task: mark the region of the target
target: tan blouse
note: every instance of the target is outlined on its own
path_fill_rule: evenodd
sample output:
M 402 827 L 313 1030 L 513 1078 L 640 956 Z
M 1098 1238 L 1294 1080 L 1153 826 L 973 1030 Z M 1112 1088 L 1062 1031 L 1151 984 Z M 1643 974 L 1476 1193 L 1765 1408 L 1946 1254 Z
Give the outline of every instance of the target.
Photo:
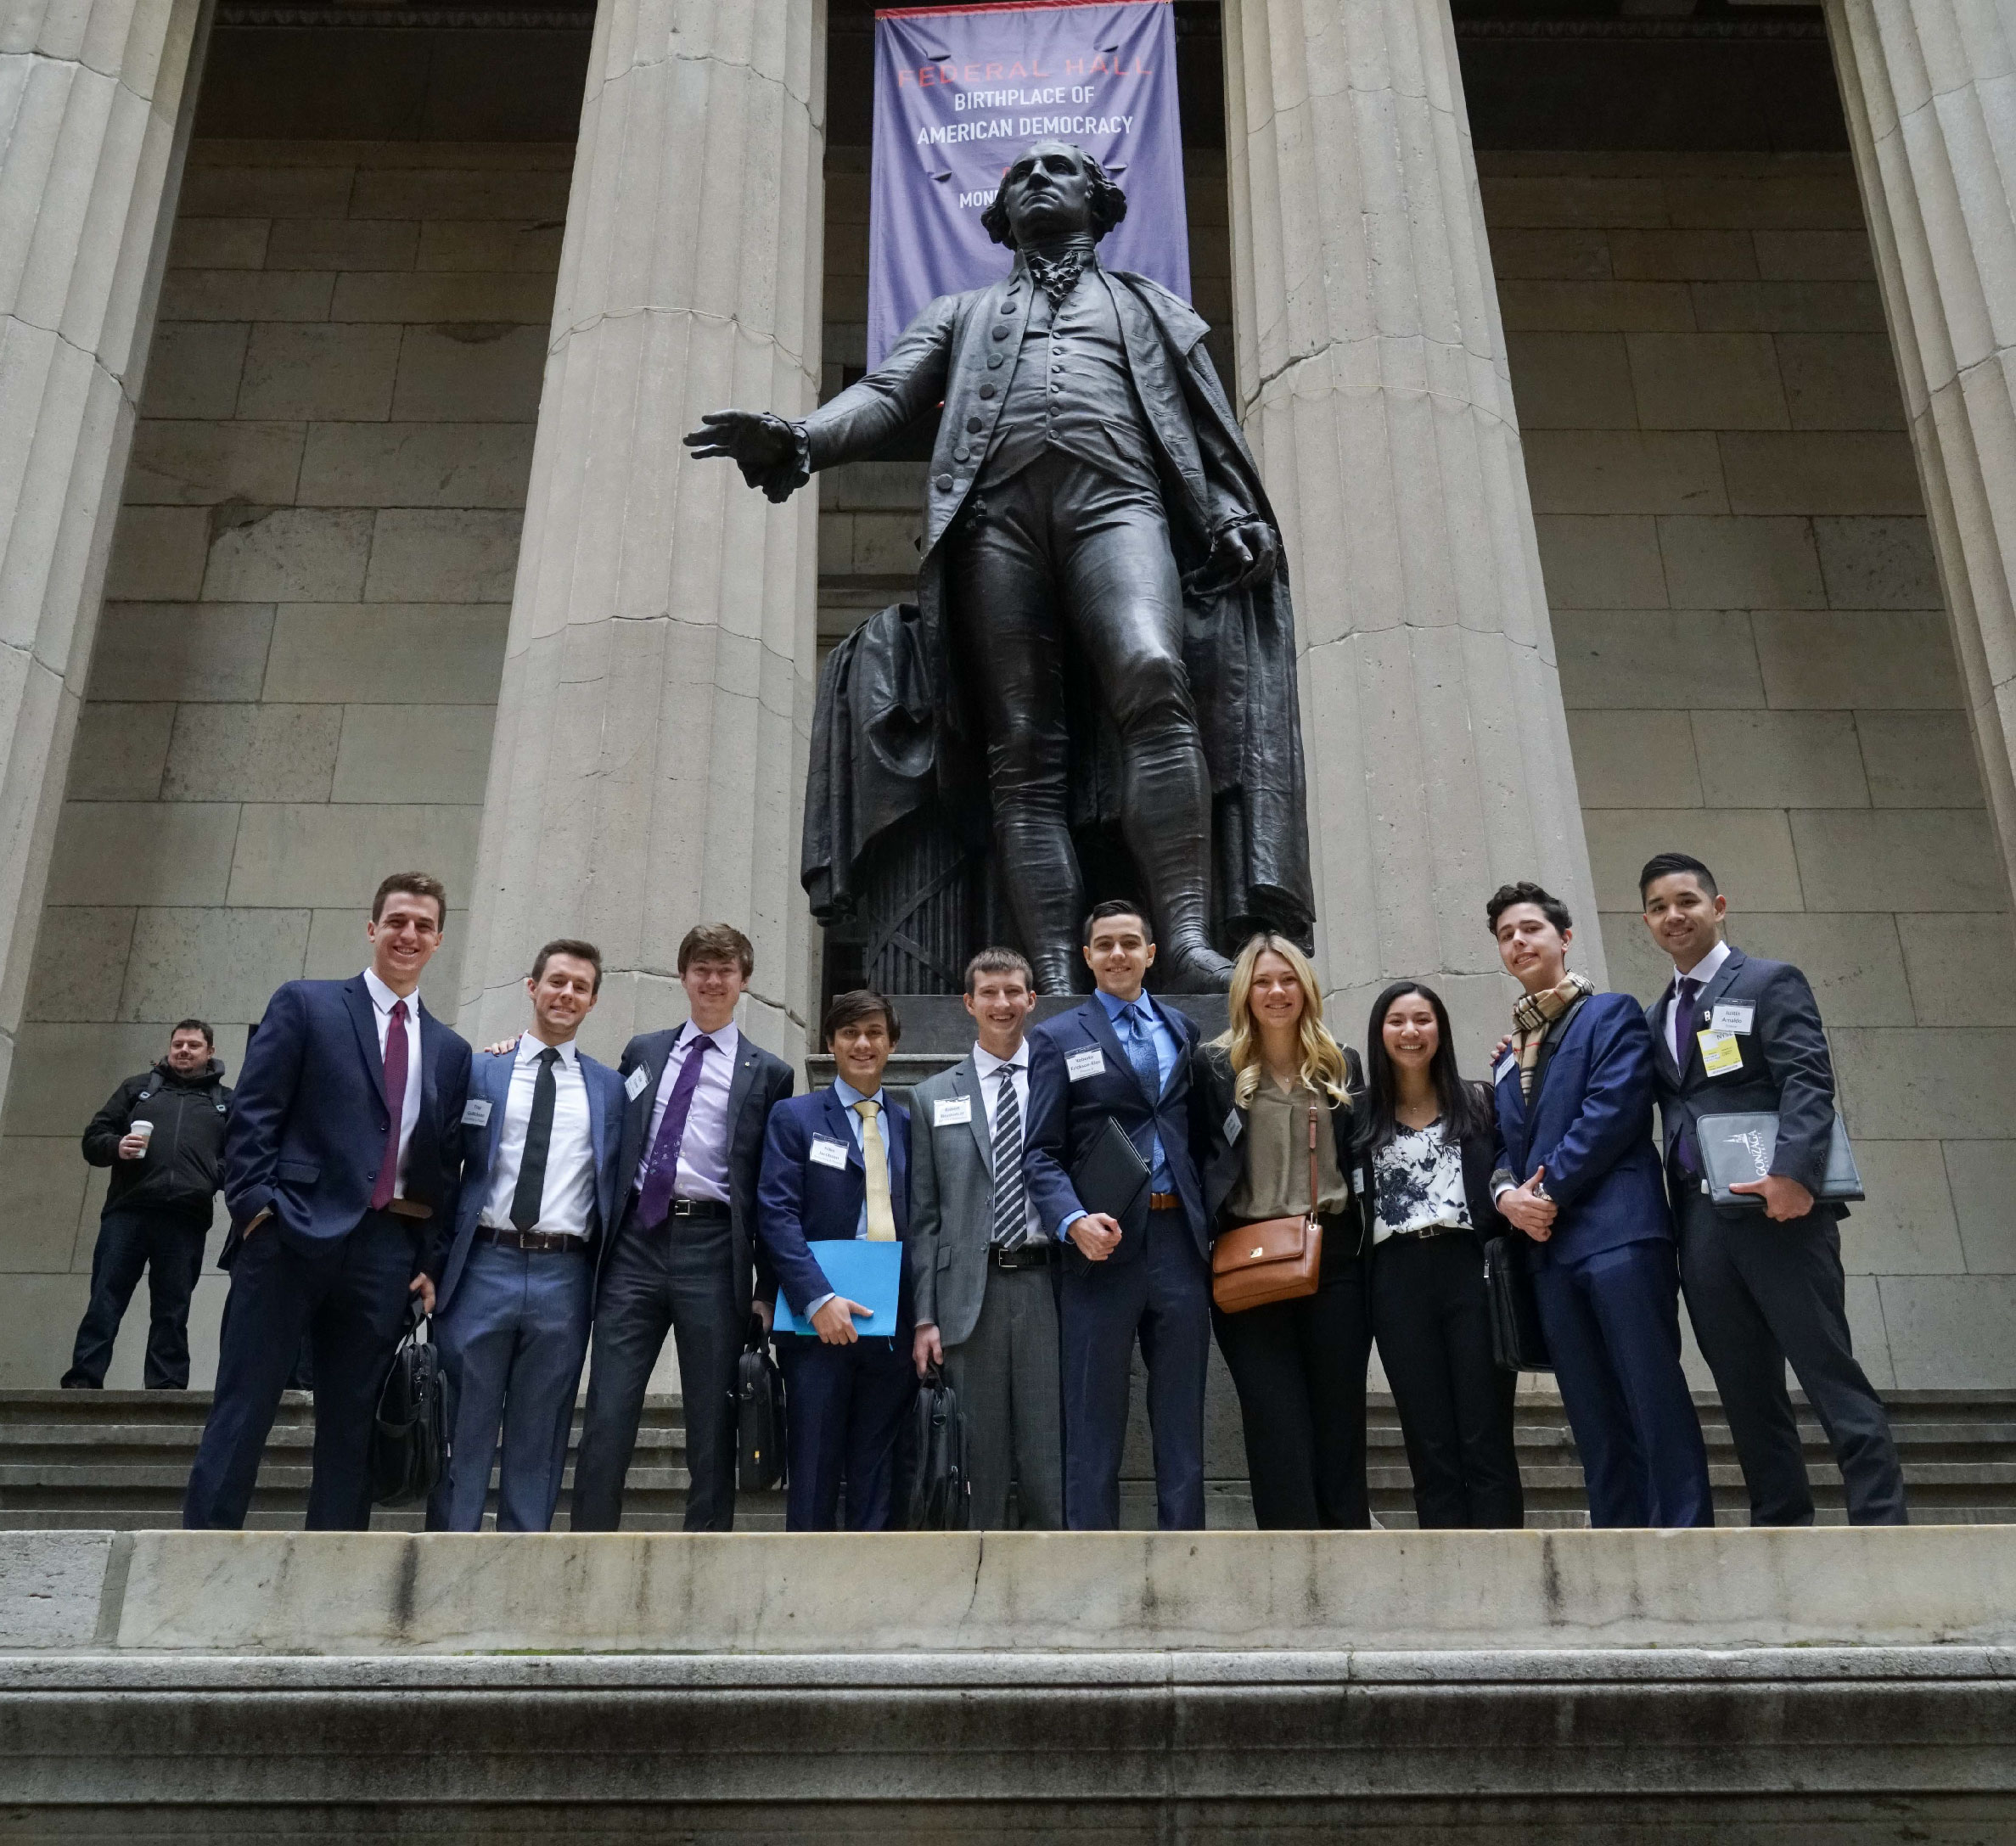
M 1317 1164 L 1320 1213 L 1327 1215 L 1343 1210 L 1349 1199 L 1348 1186 L 1338 1164 L 1330 1102 L 1301 1084 L 1286 1091 L 1264 1074 L 1249 1108 L 1242 1112 L 1245 1157 L 1243 1172 L 1227 1198 L 1226 1212 L 1236 1222 L 1302 1215 L 1308 1210 L 1308 1110 L 1312 1103 L 1317 1107 Z

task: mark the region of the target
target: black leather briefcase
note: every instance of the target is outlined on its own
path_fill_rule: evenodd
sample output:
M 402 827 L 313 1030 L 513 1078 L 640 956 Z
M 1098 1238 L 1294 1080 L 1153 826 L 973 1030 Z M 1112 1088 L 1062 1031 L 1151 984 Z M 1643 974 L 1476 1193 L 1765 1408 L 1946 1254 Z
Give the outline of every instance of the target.
M 1513 1372 L 1552 1372 L 1553 1368 L 1524 1254 L 1513 1235 L 1499 1235 L 1484 1243 L 1485 1274 L 1494 1359 L 1502 1369 Z
M 739 1359 L 736 1392 L 738 1440 L 737 1483 L 739 1492 L 767 1491 L 784 1484 L 786 1478 L 786 1395 L 783 1377 L 772 1357 L 759 1321 L 752 1316 L 749 1339 Z
M 971 1493 L 967 1453 L 967 1422 L 954 1391 L 935 1366 L 920 1385 L 913 1406 L 915 1466 L 909 1492 L 905 1524 L 912 1530 L 965 1530 L 971 1523 Z
M 372 1497 L 375 1503 L 399 1508 L 425 1503 L 440 1478 L 448 1455 L 446 1390 L 438 1349 L 429 1336 L 431 1326 L 416 1296 L 412 1303 L 408 1329 L 396 1354 L 379 1398 L 372 1437 L 371 1458 Z

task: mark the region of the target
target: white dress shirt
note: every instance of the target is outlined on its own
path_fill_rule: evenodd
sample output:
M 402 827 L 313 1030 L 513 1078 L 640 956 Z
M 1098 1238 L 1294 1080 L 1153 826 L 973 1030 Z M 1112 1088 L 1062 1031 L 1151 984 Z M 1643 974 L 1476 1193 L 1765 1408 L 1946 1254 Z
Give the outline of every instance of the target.
M 411 1141 L 420 1109 L 423 1084 L 418 992 L 405 997 L 407 1070 L 400 1125 L 397 1173 L 393 1196 L 406 1197 L 406 1177 Z M 372 968 L 366 968 L 362 974 L 374 1011 L 381 1068 L 394 1007 L 402 997 L 394 993 Z
M 574 1041 L 555 1047 L 560 1056 L 554 1068 L 555 1095 L 537 1232 L 587 1237 L 591 1229 L 594 1209 L 596 1168 L 586 1084 Z M 525 1153 L 542 1052 L 549 1048 L 530 1030 L 519 1040 L 480 1223 L 497 1231 L 513 1228 L 511 1209 Z
M 1029 1119 L 1029 1048 L 1025 1038 L 1018 1046 L 1013 1057 L 1004 1061 L 975 1043 L 972 1054 L 985 1107 L 990 1159 L 994 1147 L 1001 1086 L 1000 1072 L 1006 1069 L 1014 1073 L 1009 1080 L 1016 1100 L 1025 1147 Z M 1030 1235 L 1034 1237 L 1041 1237 L 1041 1224 L 1032 1199 L 1025 1186 L 1025 1193 Z
M 710 1035 L 714 1048 L 708 1052 L 688 1108 L 674 1188 L 676 1198 L 732 1203 L 728 1181 L 728 1109 L 733 1078 L 739 1055 L 739 1030 L 733 1020 Z M 641 1192 L 663 1119 L 677 1080 L 701 1034 L 689 1019 L 682 1028 L 665 1066 L 655 1091 L 644 1147 L 636 1178 L 636 1189 Z
M 1664 1024 L 1667 1044 L 1679 1066 L 1684 1070 L 1687 1063 L 1684 1041 L 1677 1038 L 1675 1013 L 1679 999 L 1677 984 L 1682 978 L 1697 981 L 1695 1004 L 1726 962 L 1731 951 L 1726 940 L 1718 943 L 1693 968 L 1683 974 L 1676 964 L 1674 968 L 1675 992 L 1673 999 L 1668 1002 Z

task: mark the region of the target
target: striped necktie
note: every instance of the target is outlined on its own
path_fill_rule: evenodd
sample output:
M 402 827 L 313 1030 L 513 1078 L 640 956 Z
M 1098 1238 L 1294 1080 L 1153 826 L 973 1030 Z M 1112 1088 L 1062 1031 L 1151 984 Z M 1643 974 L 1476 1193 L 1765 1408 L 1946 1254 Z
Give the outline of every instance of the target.
M 1014 1066 L 1004 1064 L 997 1074 L 1000 1080 L 992 1142 L 993 1195 L 991 1243 L 1002 1249 L 1015 1248 L 1028 1240 L 1027 1194 L 1023 1167 L 1023 1127 L 1014 1082 Z

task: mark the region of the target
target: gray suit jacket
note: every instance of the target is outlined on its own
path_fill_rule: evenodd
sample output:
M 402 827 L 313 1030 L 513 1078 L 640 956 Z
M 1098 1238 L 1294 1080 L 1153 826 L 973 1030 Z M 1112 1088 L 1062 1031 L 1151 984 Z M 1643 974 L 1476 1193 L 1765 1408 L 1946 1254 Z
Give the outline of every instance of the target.
M 914 1086 L 911 1099 L 910 1232 L 913 1257 L 913 1299 L 916 1321 L 936 1323 L 943 1346 L 954 1347 L 969 1338 L 979 1317 L 987 1282 L 993 1186 L 987 1118 L 974 1058 L 969 1052 L 956 1066 Z M 962 1097 L 970 1099 L 970 1121 L 935 1127 L 937 1103 Z

